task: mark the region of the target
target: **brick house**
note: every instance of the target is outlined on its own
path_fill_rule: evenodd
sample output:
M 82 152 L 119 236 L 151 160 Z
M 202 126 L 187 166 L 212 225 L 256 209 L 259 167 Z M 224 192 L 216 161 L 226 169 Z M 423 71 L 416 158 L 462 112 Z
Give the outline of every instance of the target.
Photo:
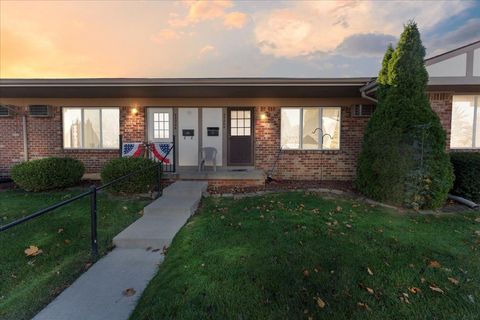
M 7 175 L 13 165 L 22 161 L 50 156 L 67 156 L 79 159 L 85 164 L 88 173 L 97 173 L 108 160 L 120 156 L 120 143 L 141 142 L 171 143 L 175 137 L 174 161 L 177 177 L 193 177 L 199 163 L 199 151 L 204 147 L 214 147 L 217 151 L 217 173 L 207 173 L 196 177 L 211 179 L 219 184 L 231 178 L 234 183 L 263 183 L 265 176 L 272 168 L 279 154 L 274 177 L 286 180 L 352 181 L 355 177 L 356 160 L 361 148 L 363 131 L 375 107 L 375 78 L 314 79 L 284 78 L 226 78 L 222 79 L 0 79 L 0 174 Z M 480 151 L 480 41 L 426 60 L 429 76 L 428 95 L 433 109 L 438 115 L 447 133 L 448 150 Z

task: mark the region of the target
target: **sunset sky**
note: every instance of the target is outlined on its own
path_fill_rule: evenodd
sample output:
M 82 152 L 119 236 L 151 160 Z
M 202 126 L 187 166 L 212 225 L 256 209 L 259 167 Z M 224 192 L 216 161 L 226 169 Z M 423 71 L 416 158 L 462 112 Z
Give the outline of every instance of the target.
M 0 1 L 0 78 L 132 77 L 331 77 L 376 76 L 382 56 L 388 43 L 395 44 L 405 22 L 413 18 L 419 25 L 428 57 L 480 39 L 480 1 L 410 1 L 406 2 L 380 1 L 302 1 L 282 2 L 250 1 L 180 1 L 176 2 L 156 1 Z

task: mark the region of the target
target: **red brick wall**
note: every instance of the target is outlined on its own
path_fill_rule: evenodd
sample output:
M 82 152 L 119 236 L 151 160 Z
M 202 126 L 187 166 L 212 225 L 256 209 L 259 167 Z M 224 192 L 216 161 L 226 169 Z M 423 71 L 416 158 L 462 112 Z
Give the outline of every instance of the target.
M 21 116 L 14 116 L 10 117 L 1 117 L 0 120 L 0 176 L 7 174 L 9 169 L 13 164 L 18 163 L 24 160 L 23 143 L 23 125 Z M 16 108 L 17 111 L 23 112 L 23 108 Z
M 342 107 L 341 139 L 339 151 L 301 151 L 287 150 L 282 153 L 274 175 L 276 178 L 288 180 L 292 179 L 305 180 L 338 180 L 347 181 L 355 179 L 357 158 L 361 148 L 363 132 L 369 118 L 359 117 L 351 117 L 351 107 Z M 255 151 L 256 167 L 268 171 L 272 168 L 275 158 L 280 146 L 280 107 L 257 107 L 256 112 L 256 138 Z M 447 135 L 447 149 L 449 149 L 451 124 L 452 98 L 454 94 L 445 92 L 428 93 L 432 108 L 438 115 Z M 262 120 L 260 115 L 265 113 L 266 119 Z
M 369 118 L 363 117 L 351 117 L 351 107 L 342 107 L 341 122 L 340 150 L 334 151 L 304 150 L 306 151 L 287 150 L 283 151 L 277 164 L 274 177 L 288 180 L 292 179 L 305 180 L 353 180 L 355 173 L 356 160 L 361 147 L 363 130 Z M 280 107 L 260 107 L 256 109 L 256 133 L 255 153 L 256 167 L 267 171 L 271 170 L 280 146 Z M 265 114 L 265 119 L 260 118 L 262 114 Z
M 430 102 L 432 109 L 436 112 L 440 119 L 440 121 L 446 133 L 446 145 L 448 151 L 450 144 L 451 120 L 452 108 L 453 94 L 446 92 L 432 92 L 428 94 Z
M 28 155 L 30 160 L 37 159 L 49 156 L 67 156 L 81 160 L 85 165 L 87 173 L 94 173 L 99 172 L 104 164 L 111 159 L 118 157 L 119 150 L 81 150 L 63 149 L 62 114 L 62 109 L 58 106 L 53 106 L 53 117 L 48 117 L 44 118 L 27 116 Z M 12 117 L 4 118 L 0 118 L 0 174 L 6 174 L 13 165 L 24 160 L 23 149 L 23 132 L 22 117 L 17 115 Z M 139 109 L 138 115 L 131 115 L 129 107 L 120 107 L 120 132 L 123 136 L 125 142 L 144 141 L 144 121 L 145 117 L 143 109 Z M 21 108 L 22 113 L 25 108 Z
M 341 140 L 340 151 L 285 151 L 282 155 L 276 170 L 276 177 L 283 179 L 316 180 L 341 180 L 346 181 L 353 180 L 355 176 L 356 159 L 360 151 L 364 127 L 370 118 L 351 117 L 351 107 L 342 107 Z M 118 150 L 63 150 L 62 118 L 61 107 L 55 105 L 52 118 L 37 118 L 27 117 L 27 122 L 29 146 L 29 158 L 34 159 L 49 156 L 71 156 L 84 162 L 88 173 L 99 172 L 106 161 L 118 156 Z M 267 171 L 271 169 L 280 145 L 280 107 L 256 107 L 255 148 L 255 159 L 256 167 Z M 23 161 L 23 145 L 22 122 L 21 115 L 7 118 L 0 118 L 0 174 L 7 173 L 13 164 Z M 130 112 L 130 107 L 120 107 L 120 130 L 125 142 L 135 142 L 145 140 L 145 108 L 138 108 L 138 114 L 134 115 Z M 450 140 L 450 130 L 452 93 L 430 93 L 429 96 L 433 110 L 438 114 L 447 134 L 447 146 Z M 260 114 L 265 114 L 267 119 L 261 119 Z

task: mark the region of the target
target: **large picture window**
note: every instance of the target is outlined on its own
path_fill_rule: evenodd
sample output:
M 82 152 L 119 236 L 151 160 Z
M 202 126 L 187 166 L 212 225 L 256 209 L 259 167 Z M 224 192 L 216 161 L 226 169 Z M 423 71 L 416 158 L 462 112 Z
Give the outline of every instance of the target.
M 451 138 L 450 145 L 452 149 L 463 149 L 480 148 L 480 95 L 458 95 L 460 96 L 453 96 L 451 129 Z
M 63 107 L 63 130 L 64 148 L 100 149 L 115 149 L 119 147 L 119 135 L 120 131 L 119 126 L 119 108 L 95 108 Z
M 281 109 L 281 145 L 283 149 L 320 150 L 338 150 L 340 147 L 340 131 L 341 111 L 341 107 L 287 107 Z

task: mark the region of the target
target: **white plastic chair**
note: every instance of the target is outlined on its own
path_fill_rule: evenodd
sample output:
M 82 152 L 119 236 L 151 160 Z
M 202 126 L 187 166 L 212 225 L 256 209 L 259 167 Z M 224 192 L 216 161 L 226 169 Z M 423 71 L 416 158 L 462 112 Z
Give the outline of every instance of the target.
M 213 171 L 216 172 L 216 161 L 217 149 L 213 147 L 205 147 L 200 149 L 199 156 L 200 158 L 198 170 L 199 172 L 203 170 L 204 170 L 206 161 L 207 162 L 211 162 L 213 165 Z

